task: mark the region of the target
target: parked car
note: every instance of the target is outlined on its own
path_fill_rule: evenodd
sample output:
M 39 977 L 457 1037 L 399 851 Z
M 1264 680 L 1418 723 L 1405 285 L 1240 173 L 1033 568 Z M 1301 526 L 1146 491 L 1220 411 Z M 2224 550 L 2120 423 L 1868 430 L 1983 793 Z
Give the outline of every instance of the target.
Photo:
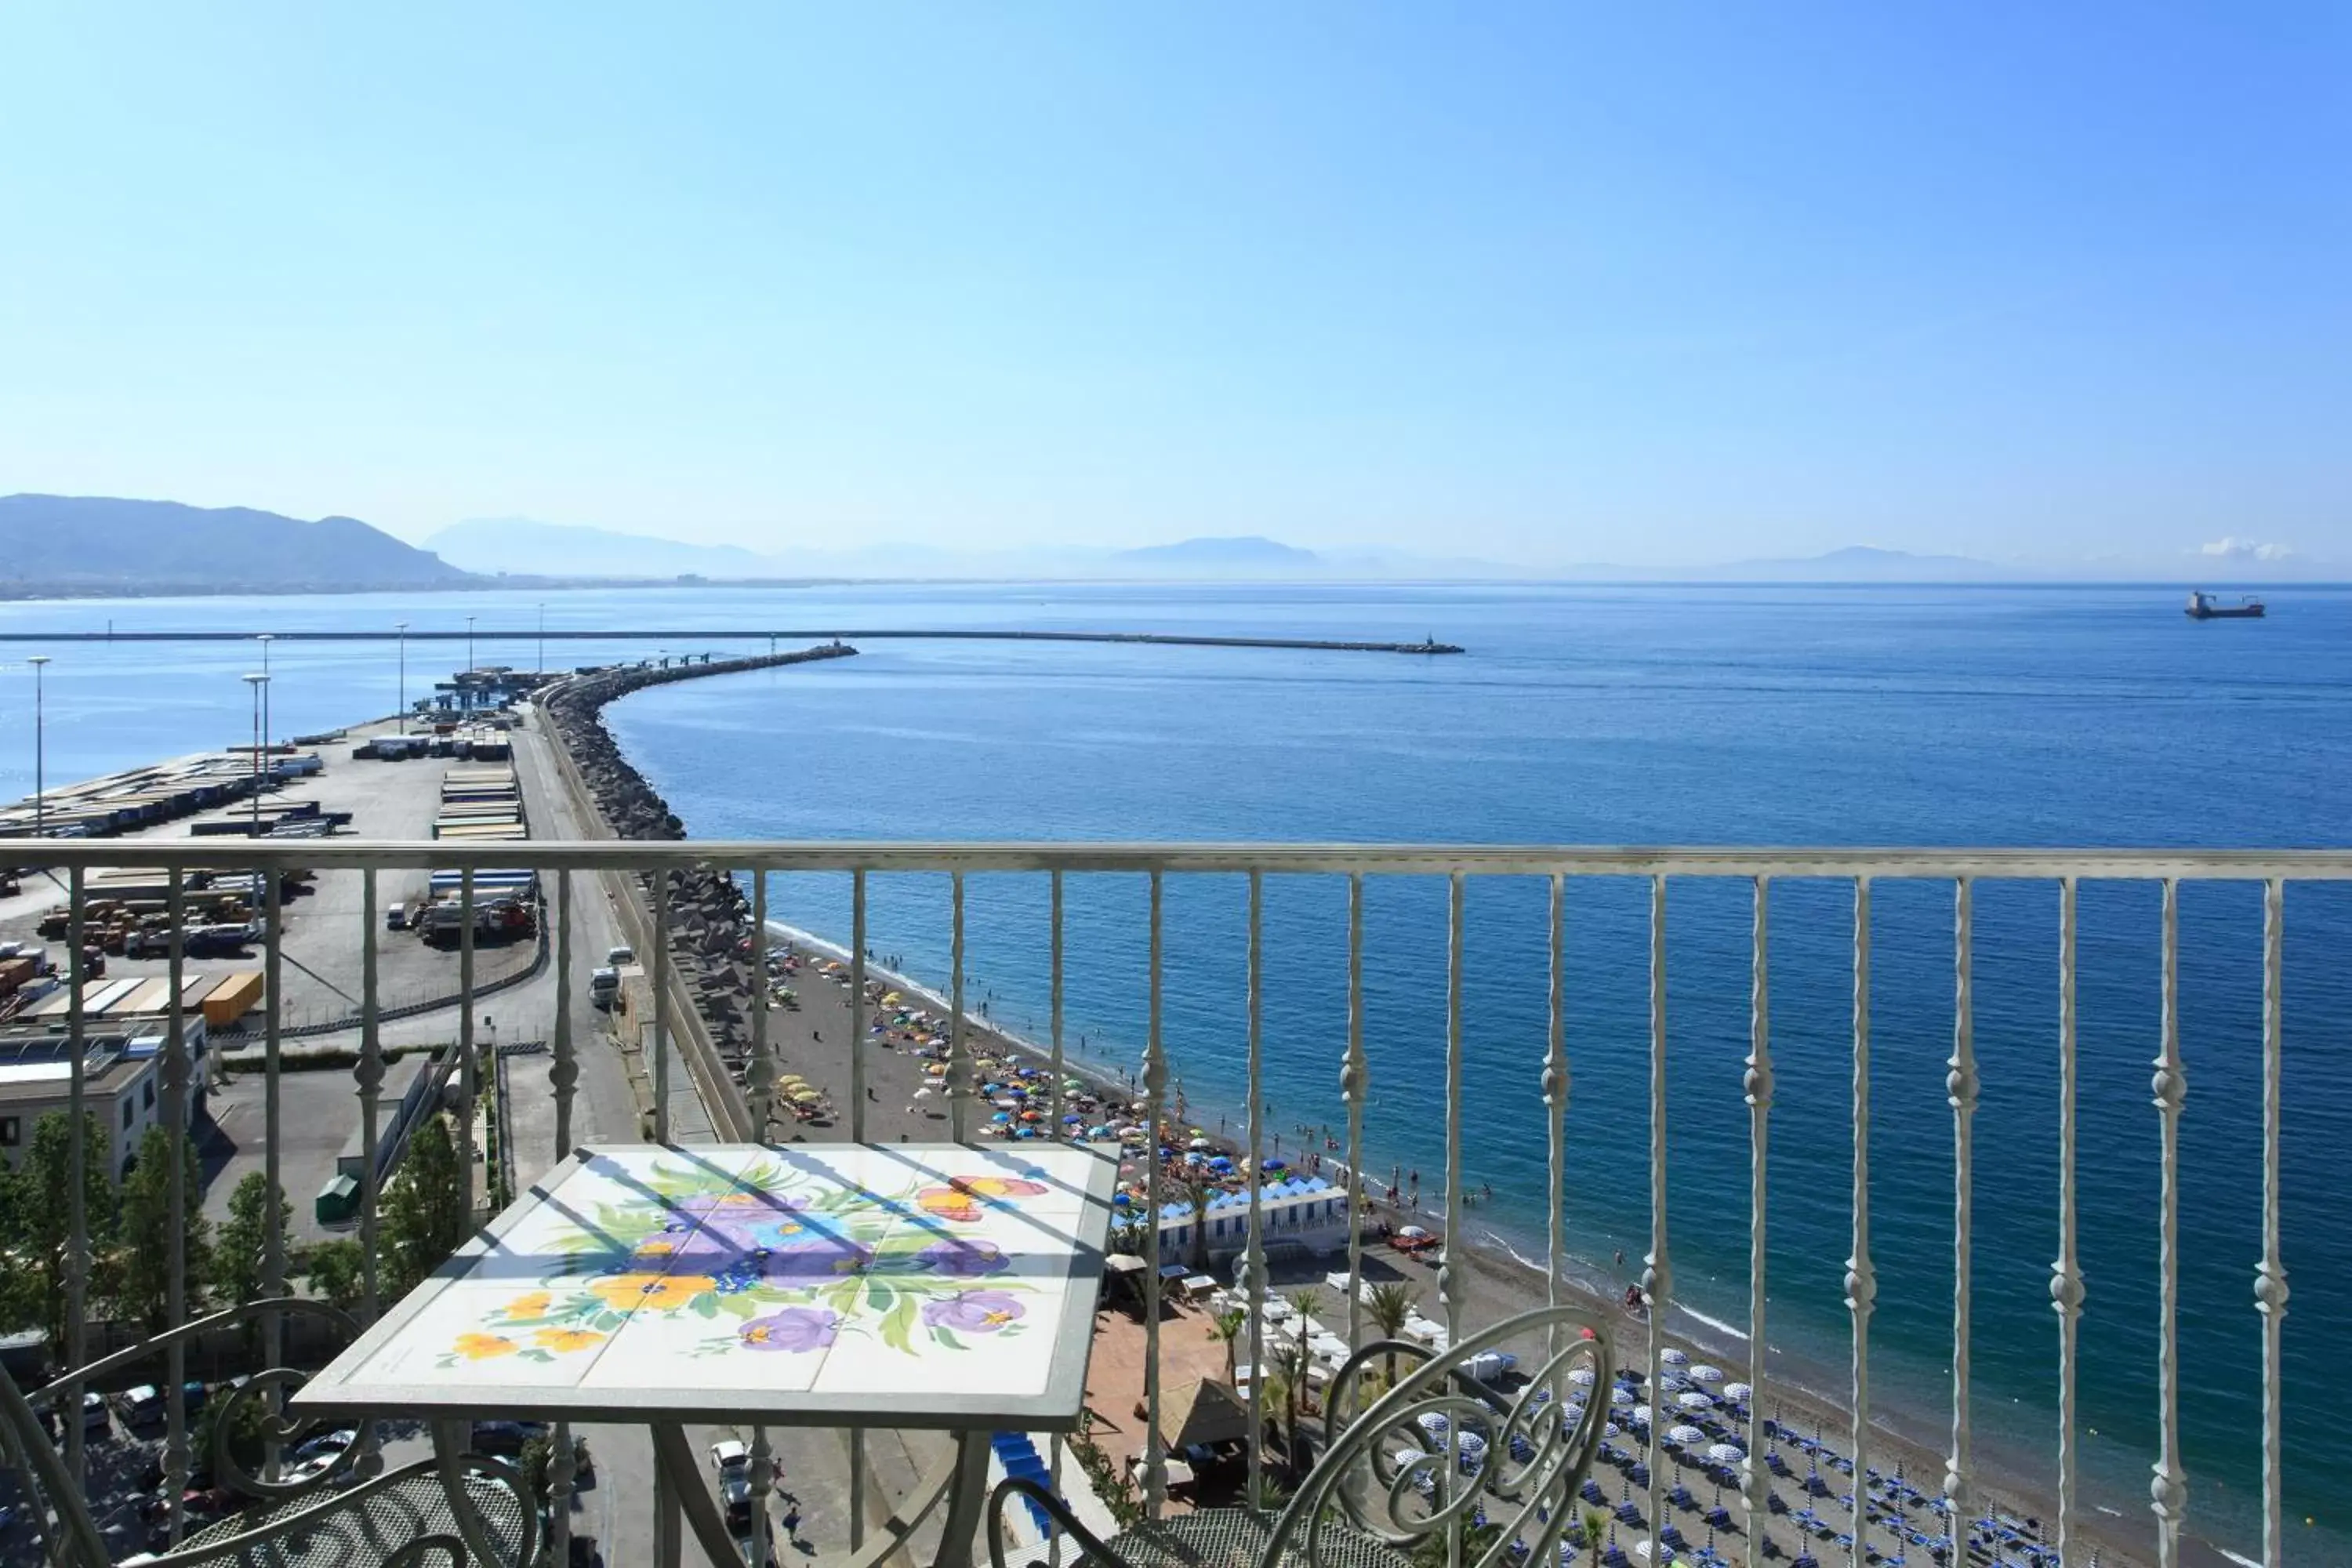
M 709 1453 L 718 1479 L 721 1501 L 732 1514 L 738 1508 L 748 1507 L 750 1493 L 750 1453 L 741 1441 L 728 1439 L 711 1444 Z
M 110 1415 L 105 1396 L 97 1391 L 86 1391 L 82 1397 L 82 1414 L 85 1436 L 104 1437 L 111 1435 Z
M 134 1427 L 161 1421 L 165 1414 L 162 1392 L 152 1385 L 140 1385 L 125 1391 L 120 1397 L 120 1406 L 126 1427 Z
M 615 968 L 635 964 L 636 961 L 633 948 L 625 945 L 617 945 L 609 949 L 605 957 L 605 966 Z
M 472 1447 L 478 1452 L 487 1455 L 511 1457 L 519 1454 L 527 1442 L 546 1433 L 548 1427 L 542 1423 L 529 1421 L 493 1420 L 474 1422 L 471 1431 Z
M 404 902 L 388 905 L 385 913 L 386 930 L 400 931 L 407 929 L 409 921 L 408 905 Z
M 310 1437 L 296 1447 L 292 1451 L 296 1458 L 306 1460 L 315 1459 L 323 1456 L 331 1459 L 341 1454 L 357 1440 L 357 1429 L 346 1427 L 334 1430 Z

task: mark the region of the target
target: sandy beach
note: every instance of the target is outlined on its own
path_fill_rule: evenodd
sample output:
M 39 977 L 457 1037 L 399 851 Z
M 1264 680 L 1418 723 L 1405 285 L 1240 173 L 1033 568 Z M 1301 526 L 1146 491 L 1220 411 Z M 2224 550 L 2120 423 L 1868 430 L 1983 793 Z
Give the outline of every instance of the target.
M 949 1136 L 950 1109 L 926 1070 L 932 1060 L 897 1027 L 865 1044 L 863 1118 L 853 1115 L 849 993 L 846 973 L 828 974 L 824 966 L 847 953 L 806 933 L 776 929 L 771 944 L 796 954 L 795 1009 L 772 1009 L 769 1032 L 782 1072 L 798 1075 L 824 1097 L 824 1106 L 804 1121 L 780 1114 L 773 1136 L 782 1140 L 936 1140 Z M 1832 1456 L 1851 1458 L 1852 1418 L 1840 1398 L 1783 1365 L 1776 1351 L 1750 1411 L 1801 1440 L 1821 1439 L 1818 1456 L 1794 1442 L 1773 1441 L 1774 1489 L 1792 1511 L 1811 1507 L 1831 1532 L 1808 1537 L 1790 1516 L 1773 1514 L 1763 1527 L 1785 1562 L 1809 1552 L 1822 1562 L 1843 1561 L 1848 1550 L 1835 1537 L 1851 1531 L 1853 1479 Z M 1596 1464 L 1594 1476 L 1612 1511 L 1624 1500 L 1645 1509 L 1647 1489 L 1628 1478 L 1631 1462 L 1663 1458 L 1669 1483 L 1687 1487 L 1692 1505 L 1671 1515 L 1693 1547 L 1708 1539 L 1707 1511 L 1721 1502 L 1736 1527 L 1714 1531 L 1716 1549 L 1732 1562 L 1745 1558 L 1747 1518 L 1735 1486 L 1723 1486 L 1698 1466 L 1679 1467 L 1671 1451 L 1655 1456 L 1630 1426 L 1611 1445 L 1624 1462 Z M 1543 1302 L 1544 1277 L 1501 1247 L 1472 1240 L 1455 1250 L 1459 1322 L 1465 1333 Z M 1941 1491 L 1949 1417 L 1874 1406 L 1869 1466 L 1890 1483 L 1898 1476 L 1924 1500 Z M 2002 1561 L 2030 1563 L 2027 1547 L 2053 1534 L 2054 1500 L 2039 1484 L 1989 1466 L 1980 1455 L 1976 1463 L 1974 1515 L 2008 1521 L 2020 1542 Z M 1380 1221 L 1434 1226 L 1438 1215 L 1389 1204 L 1385 1176 L 1370 1186 L 1363 1255 L 1367 1279 L 1400 1279 L 1413 1287 L 1420 1310 L 1442 1321 L 1433 1265 L 1391 1249 L 1377 1239 Z M 1560 1300 L 1583 1306 L 1609 1329 L 1618 1366 L 1638 1373 L 1647 1367 L 1647 1321 L 1600 1289 L 1563 1279 Z M 2095 1511 L 2087 1503 L 2076 1524 L 2105 1563 L 2135 1568 L 2153 1561 L 2152 1529 L 2141 1526 L 2145 1507 L 2119 1517 Z M 1691 1363 L 1721 1368 L 1724 1384 L 1748 1380 L 1747 1344 L 1675 1314 L 1666 1342 Z M 908 977 L 869 965 L 867 1026 L 908 1007 L 928 1013 L 943 1029 L 947 1005 Z M 992 1065 L 1047 1061 L 1037 1044 L 998 1030 L 967 1009 L 966 1040 L 985 1080 Z M 1894 1538 L 1895 1528 L 1937 1538 L 1947 1528 L 1930 1504 L 1910 1500 L 1873 1530 L 1872 1545 L 1886 1557 L 1908 1550 L 1914 1562 L 1933 1561 L 1927 1548 Z M 1696 1415 L 1707 1442 L 1749 1443 L 1746 1424 L 1722 1409 Z M 1322 1286 L 1323 1275 L 1343 1259 L 1275 1269 L 1277 1287 Z M 1126 1100 L 1126 1085 L 1107 1082 L 1101 1067 L 1065 1059 L 1065 1073 L 1095 1082 L 1108 1099 Z M 1346 1302 L 1327 1289 L 1325 1320 L 1344 1329 Z M 2186 1542 L 2188 1562 L 2224 1562 L 2209 1549 Z M 976 1102 L 968 1109 L 975 1136 L 993 1108 Z M 1627 1525 L 1617 1533 L 1626 1550 L 1644 1531 Z M 875 1005 L 887 992 L 900 993 L 901 1004 L 885 1010 Z M 1201 1316 L 1199 1308 L 1170 1307 L 1179 1319 Z M 1894 1500 L 1876 1494 L 1883 1521 Z M 1426 1205 L 1438 1203 L 1434 1184 L 1422 1194 Z M 1465 1209 L 1465 1229 L 1475 1226 L 1476 1209 Z M 1606 1278 L 1606 1267 L 1587 1271 L 1588 1280 Z

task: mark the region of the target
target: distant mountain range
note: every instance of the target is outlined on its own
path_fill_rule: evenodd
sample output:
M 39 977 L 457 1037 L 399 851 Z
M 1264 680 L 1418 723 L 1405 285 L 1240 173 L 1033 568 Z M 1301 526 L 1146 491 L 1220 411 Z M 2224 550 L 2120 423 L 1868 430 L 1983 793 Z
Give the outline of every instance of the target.
M 700 544 L 516 517 L 464 520 L 427 537 L 425 545 L 453 564 L 478 574 L 541 576 L 591 576 L 632 578 L 673 578 L 687 574 L 719 578 L 772 577 L 788 574 L 787 563 L 737 546 Z
M 351 517 L 329 516 L 311 522 L 248 508 L 205 509 L 168 501 L 16 493 L 0 498 L 0 595 L 51 595 L 345 591 L 368 589 L 464 587 L 478 581 L 433 555 Z
M 660 537 L 520 518 L 467 520 L 430 535 L 423 542 L 452 563 L 472 572 L 517 577 L 670 580 L 688 575 L 715 580 L 782 579 L 1220 580 L 1507 577 L 1518 574 L 1504 564 L 1372 552 L 1318 552 L 1259 536 L 1196 537 L 1164 544 L 1125 549 L 1064 547 L 965 551 L 893 542 L 764 555 L 738 546 L 691 543 Z
M 2331 568 L 2278 545 L 2227 538 L 2176 556 L 2073 563 L 2006 563 L 1856 545 L 1810 556 L 1671 567 L 1593 563 L 1548 568 L 1372 550 L 1309 550 L 1261 536 L 1204 536 L 1127 550 L 1066 546 L 975 552 L 887 542 L 779 554 L 520 518 L 470 519 L 440 531 L 416 548 L 350 516 L 308 521 L 247 508 L 204 509 L 166 501 L 22 494 L 0 497 L 0 596 L 473 588 L 504 580 L 553 585 L 580 582 L 890 580 L 1130 581 L 1561 581 L 1589 583 L 1901 584 L 2168 582 L 2218 588 L 2332 580 Z

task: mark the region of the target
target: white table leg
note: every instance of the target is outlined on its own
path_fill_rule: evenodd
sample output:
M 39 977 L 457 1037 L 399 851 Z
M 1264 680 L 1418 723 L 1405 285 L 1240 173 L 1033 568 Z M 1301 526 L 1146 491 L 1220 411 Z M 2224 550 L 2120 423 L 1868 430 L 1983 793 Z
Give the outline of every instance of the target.
M 990 1432 L 971 1430 L 957 1434 L 956 1470 L 936 1562 L 937 1568 L 971 1568 L 974 1559 L 974 1547 L 988 1492 Z

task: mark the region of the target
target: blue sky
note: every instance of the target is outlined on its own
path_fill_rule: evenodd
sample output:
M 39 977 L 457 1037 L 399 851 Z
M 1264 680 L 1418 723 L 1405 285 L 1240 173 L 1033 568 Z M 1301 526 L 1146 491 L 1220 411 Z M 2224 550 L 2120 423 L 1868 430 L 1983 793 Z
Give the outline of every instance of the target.
M 944 545 L 1129 544 L 1225 531 L 1528 562 L 1703 562 L 1855 543 L 2047 561 L 2174 557 L 2227 535 L 2352 563 L 2352 10 L 2339 5 L 1885 5 L 688 7 L 15 5 L 0 21 L 0 489 L 142 495 L 362 517 L 415 538 L 464 516 L 516 514 L 779 549 L 902 540 Z

